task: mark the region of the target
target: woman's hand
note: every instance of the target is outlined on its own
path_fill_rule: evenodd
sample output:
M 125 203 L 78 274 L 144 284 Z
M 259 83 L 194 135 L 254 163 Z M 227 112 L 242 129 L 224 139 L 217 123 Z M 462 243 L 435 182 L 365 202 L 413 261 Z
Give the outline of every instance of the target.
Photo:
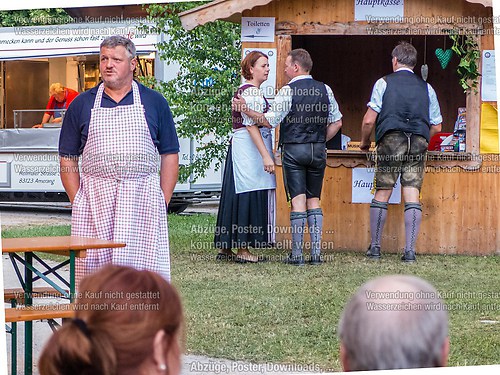
M 275 164 L 272 158 L 268 155 L 267 156 L 263 158 L 264 170 L 269 173 L 272 174 L 276 173 L 275 172 Z

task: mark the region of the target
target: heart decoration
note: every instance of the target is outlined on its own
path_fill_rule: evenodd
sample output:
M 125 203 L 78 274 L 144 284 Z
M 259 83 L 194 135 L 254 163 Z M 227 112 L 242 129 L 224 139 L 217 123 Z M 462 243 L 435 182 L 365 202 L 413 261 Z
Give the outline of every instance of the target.
M 453 53 L 452 49 L 448 49 L 444 50 L 440 48 L 435 49 L 435 54 L 443 70 L 444 69 L 445 69 L 449 63 L 452 57 Z
M 421 76 L 424 81 L 427 81 L 428 75 L 428 66 L 427 64 L 423 64 L 421 67 Z

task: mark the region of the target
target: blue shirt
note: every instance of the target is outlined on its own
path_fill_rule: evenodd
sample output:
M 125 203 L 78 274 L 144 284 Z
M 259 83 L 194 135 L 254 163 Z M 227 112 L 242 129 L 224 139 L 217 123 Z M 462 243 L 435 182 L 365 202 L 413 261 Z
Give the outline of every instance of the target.
M 138 83 L 140 97 L 144 108 L 147 122 L 153 142 L 158 150 L 159 154 L 173 154 L 179 152 L 179 144 L 171 111 L 167 102 L 161 94 Z M 97 86 L 77 96 L 70 105 L 65 115 L 59 141 L 59 154 L 62 156 L 78 156 L 82 154 L 87 139 L 91 114 L 98 88 Z M 133 104 L 133 93 L 132 89 L 118 104 L 104 92 L 103 94 L 101 106 L 107 108 L 112 108 L 123 105 L 129 105 Z

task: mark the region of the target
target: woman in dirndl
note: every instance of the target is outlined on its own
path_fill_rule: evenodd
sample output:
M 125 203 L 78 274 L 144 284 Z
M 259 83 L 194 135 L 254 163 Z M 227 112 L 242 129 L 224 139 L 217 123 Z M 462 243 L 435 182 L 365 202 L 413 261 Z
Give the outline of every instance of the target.
M 216 260 L 234 260 L 241 263 L 256 263 L 260 260 L 257 255 L 251 253 L 248 248 L 265 248 L 274 243 L 275 204 L 275 191 L 276 187 L 275 170 L 272 148 L 272 136 L 271 129 L 259 126 L 248 116 L 240 112 L 232 111 L 233 132 L 226 159 L 222 190 L 215 231 L 215 246 L 219 251 Z M 270 107 L 260 87 L 267 80 L 269 73 L 268 57 L 260 51 L 250 51 L 241 63 L 242 74 L 246 82 L 241 85 L 235 93 L 235 97 L 239 96 L 245 99 L 248 108 L 258 112 L 265 113 Z M 237 249 L 236 255 L 231 249 Z

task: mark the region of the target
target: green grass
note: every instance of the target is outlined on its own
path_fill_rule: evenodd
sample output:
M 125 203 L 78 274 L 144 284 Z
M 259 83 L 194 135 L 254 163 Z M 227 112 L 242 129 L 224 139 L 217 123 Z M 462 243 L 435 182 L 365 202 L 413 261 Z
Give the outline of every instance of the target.
M 428 279 L 445 297 L 445 301 L 455 309 L 449 312 L 451 348 L 449 362 L 450 366 L 500 364 L 500 324 L 484 324 L 480 320 L 500 321 L 500 300 L 479 294 L 500 292 L 500 257 L 434 256 L 419 256 L 417 264 L 402 264 L 397 255 L 387 255 L 379 262 L 368 261 L 359 253 L 335 253 L 329 262 L 319 267 L 308 266 L 300 268 L 283 265 L 277 261 L 245 265 L 215 261 L 216 250 L 212 246 L 215 219 L 214 215 L 170 215 L 169 220 L 169 233 L 171 245 L 172 281 L 181 293 L 185 309 L 187 352 L 225 358 L 261 362 L 308 364 L 318 365 L 323 369 L 339 370 L 337 327 L 342 308 L 355 290 L 366 281 L 379 275 L 403 273 L 413 274 Z M 16 236 L 68 234 L 69 228 L 63 226 L 53 230 L 49 228 L 9 229 L 1 235 L 8 237 Z M 269 249 L 257 252 L 274 258 L 286 252 Z

